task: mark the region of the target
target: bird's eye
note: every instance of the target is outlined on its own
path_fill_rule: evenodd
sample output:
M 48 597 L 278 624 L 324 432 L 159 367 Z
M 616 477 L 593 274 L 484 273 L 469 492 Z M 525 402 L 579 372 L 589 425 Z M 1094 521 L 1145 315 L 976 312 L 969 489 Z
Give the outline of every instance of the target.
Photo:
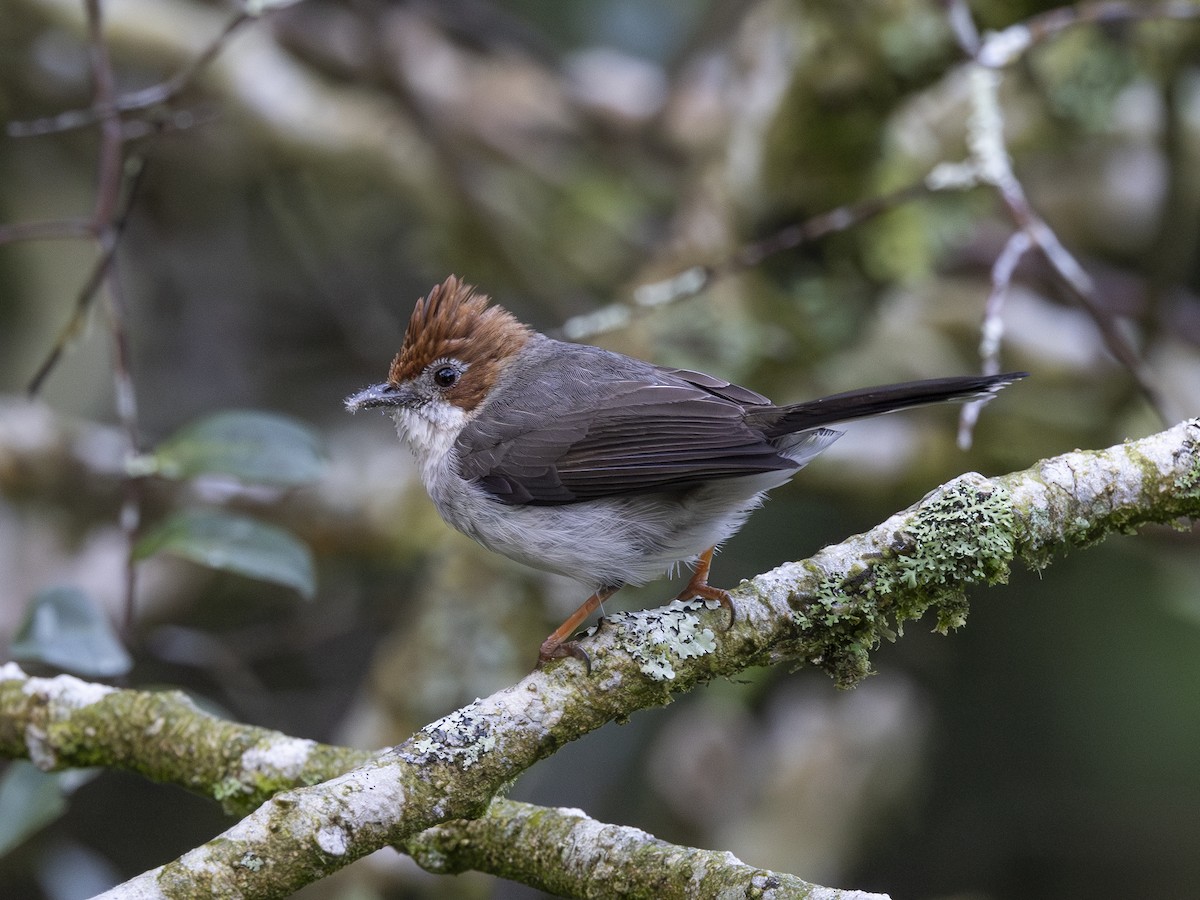
M 448 388 L 455 384 L 458 380 L 460 376 L 459 370 L 452 366 L 447 365 L 439 368 L 433 373 L 433 380 L 436 385 L 443 388 Z

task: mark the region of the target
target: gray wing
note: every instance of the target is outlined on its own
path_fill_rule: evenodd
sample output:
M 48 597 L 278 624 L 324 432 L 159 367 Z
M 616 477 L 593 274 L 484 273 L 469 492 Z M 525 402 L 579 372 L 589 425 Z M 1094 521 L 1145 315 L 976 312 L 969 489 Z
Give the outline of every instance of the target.
M 595 349 L 558 344 L 580 354 L 585 365 L 568 367 L 575 374 L 563 382 L 562 367 L 554 366 L 555 391 L 536 391 L 545 401 L 539 410 L 518 410 L 506 401 L 506 394 L 548 382 L 535 369 L 488 401 L 485 414 L 467 424 L 456 443 L 462 475 L 483 487 L 497 500 L 510 504 L 561 505 L 607 497 L 679 489 L 707 480 L 797 468 L 796 463 L 782 455 L 760 432 L 745 423 L 745 407 L 771 406 L 763 396 L 703 374 L 642 364 L 630 379 L 629 361 Z

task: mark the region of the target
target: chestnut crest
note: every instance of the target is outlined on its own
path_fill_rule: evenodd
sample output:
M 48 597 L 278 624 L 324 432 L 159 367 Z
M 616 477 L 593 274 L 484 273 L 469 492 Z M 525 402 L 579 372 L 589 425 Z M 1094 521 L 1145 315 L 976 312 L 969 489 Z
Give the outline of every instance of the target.
M 388 382 L 397 385 L 415 381 L 422 394 L 440 398 L 470 413 L 485 400 L 503 369 L 526 344 L 534 332 L 501 307 L 489 304 L 489 298 L 454 276 L 450 276 L 417 303 L 407 328 L 403 344 L 391 366 Z

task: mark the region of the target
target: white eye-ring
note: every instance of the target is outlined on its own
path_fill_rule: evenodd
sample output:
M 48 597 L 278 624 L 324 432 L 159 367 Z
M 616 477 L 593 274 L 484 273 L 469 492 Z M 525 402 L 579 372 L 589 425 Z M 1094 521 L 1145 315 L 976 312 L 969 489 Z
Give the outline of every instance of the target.
M 458 382 L 463 372 L 462 367 L 449 363 L 445 363 L 437 366 L 433 371 L 431 376 L 435 385 L 441 388 L 447 388 L 451 387 Z

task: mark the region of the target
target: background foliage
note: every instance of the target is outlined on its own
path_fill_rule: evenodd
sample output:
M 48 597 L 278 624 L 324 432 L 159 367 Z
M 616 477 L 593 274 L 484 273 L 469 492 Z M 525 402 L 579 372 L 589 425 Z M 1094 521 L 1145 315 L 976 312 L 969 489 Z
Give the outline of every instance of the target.
M 785 401 L 880 382 L 976 370 L 980 320 L 1014 222 L 990 188 L 895 199 L 880 213 L 814 242 L 788 242 L 788 226 L 906 188 L 967 151 L 968 89 L 950 8 L 932 2 L 450 3 L 308 0 L 241 24 L 171 98 L 123 116 L 123 178 L 105 177 L 100 127 L 39 127 L 38 120 L 93 103 L 84 8 L 77 0 L 7 0 L 0 22 L 0 223 L 86 221 L 107 194 L 122 209 L 114 284 L 84 299 L 91 310 L 32 402 L 22 396 L 77 306 L 103 248 L 87 238 L 4 241 L 0 254 L 0 634 L 14 655 L 35 638 L 33 598 L 101 644 L 94 655 L 130 686 L 180 685 L 232 717 L 318 740 L 379 747 L 524 673 L 542 636 L 582 599 L 579 588 L 491 557 L 439 523 L 386 419 L 343 414 L 340 398 L 383 377 L 414 300 L 451 270 L 478 284 L 537 327 L 550 331 L 696 265 L 719 271 L 696 296 L 633 313 L 628 325 L 587 339 L 660 362 L 705 369 Z M 745 682 L 722 684 L 568 747 L 517 783 L 513 797 L 563 805 L 815 880 L 915 897 L 1184 896 L 1200 893 L 1200 838 L 1196 838 L 1200 566 L 1194 534 L 1163 532 L 1100 546 L 979 598 L 966 628 L 948 640 L 919 631 L 878 653 L 879 676 L 843 695 L 818 674 L 765 671 Z M 955 449 L 953 413 L 936 409 L 859 425 L 756 516 L 716 563 L 715 582 L 730 583 L 867 526 L 959 471 L 1003 472 L 1076 446 L 1100 446 L 1200 411 L 1200 159 L 1200 26 L 1149 19 L 1077 26 L 1047 39 L 1005 71 L 1000 102 L 1015 168 L 1029 199 L 1096 282 L 1091 316 L 1031 253 L 1005 292 L 1003 364 L 1035 375 L 988 408 L 969 454 Z M 75 898 L 173 857 L 223 827 L 211 804 L 116 772 L 44 782 L 14 766 L 0 787 L 0 804 L 50 822 L 16 836 L 0 870 L 15 896 Z M 237 11 L 201 0 L 110 0 L 103 7 L 117 95 L 152 89 L 202 56 Z M 369 897 L 530 896 L 527 889 L 481 877 L 431 878 L 395 854 L 379 855 L 305 892 Z M 1142 361 L 1160 412 L 1108 350 L 1097 321 L 1124 333 Z M 210 564 L 212 531 L 286 566 Z M 980 28 L 1002 28 L 1042 10 L 1040 4 L 971 4 Z M 616 597 L 617 606 L 654 605 L 675 592 L 663 583 Z M 138 456 L 128 458 L 129 415 L 114 398 L 135 389 Z M 135 616 L 125 621 L 132 537 Z

